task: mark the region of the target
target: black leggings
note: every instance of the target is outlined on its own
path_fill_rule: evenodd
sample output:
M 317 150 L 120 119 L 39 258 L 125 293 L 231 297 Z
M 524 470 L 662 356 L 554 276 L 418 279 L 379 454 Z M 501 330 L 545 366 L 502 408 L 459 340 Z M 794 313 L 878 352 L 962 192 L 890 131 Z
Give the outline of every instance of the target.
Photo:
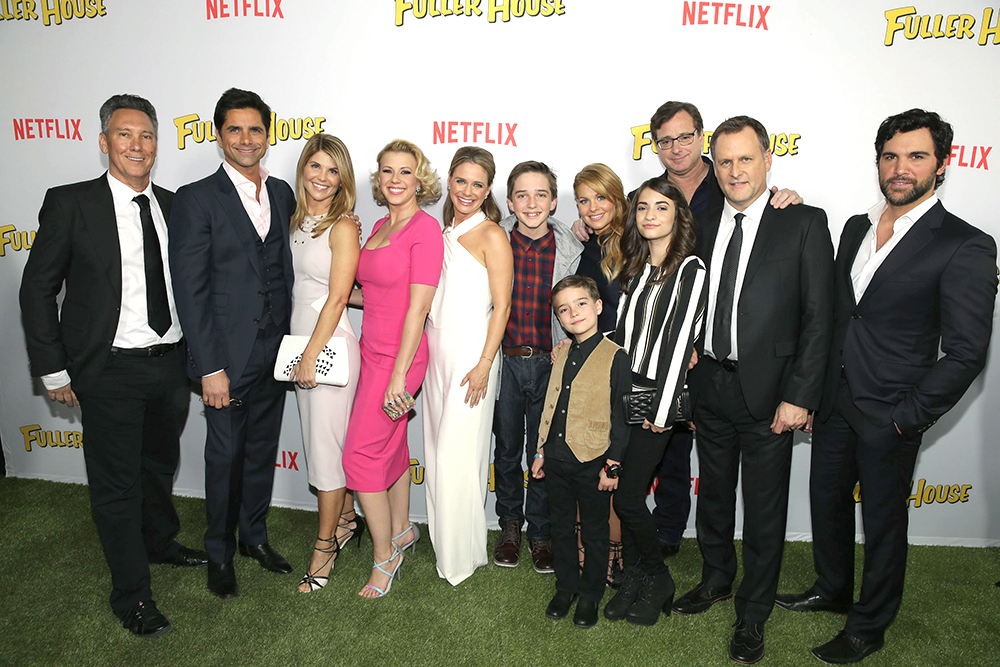
M 623 558 L 626 569 L 637 565 L 648 575 L 653 576 L 668 572 L 668 568 L 664 563 L 653 517 L 646 503 L 650 483 L 667 447 L 671 440 L 672 431 L 656 433 L 633 424 L 628 447 L 625 454 L 617 490 L 614 495 L 614 508 L 621 521 L 623 540 Z

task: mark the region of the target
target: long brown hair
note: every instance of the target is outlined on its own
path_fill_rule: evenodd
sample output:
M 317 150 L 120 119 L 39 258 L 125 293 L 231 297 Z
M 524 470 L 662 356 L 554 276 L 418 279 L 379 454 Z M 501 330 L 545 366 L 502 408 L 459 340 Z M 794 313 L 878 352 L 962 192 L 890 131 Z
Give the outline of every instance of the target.
M 464 146 L 457 150 L 449 167 L 448 175 L 449 181 L 455 169 L 464 163 L 472 163 L 482 168 L 487 175 L 487 186 L 492 188 L 496 170 L 494 159 L 490 152 L 482 148 L 474 146 Z M 481 209 L 488 219 L 494 222 L 499 222 L 503 217 L 491 188 L 491 190 L 482 203 Z M 443 206 L 443 220 L 445 228 L 451 226 L 454 222 L 454 206 L 449 194 Z
M 322 133 L 314 135 L 308 140 L 301 153 L 296 170 L 296 209 L 291 217 L 290 230 L 293 234 L 301 225 L 308 212 L 307 197 L 303 175 L 307 162 L 318 152 L 325 152 L 338 168 L 340 179 L 340 188 L 330 200 L 329 207 L 321 223 L 314 229 L 313 238 L 317 237 L 340 219 L 342 215 L 353 210 L 356 200 L 356 185 L 353 167 L 349 152 L 345 144 L 337 137 Z
M 626 198 L 621 180 L 611 168 L 601 163 L 593 163 L 583 168 L 575 177 L 573 187 L 575 199 L 578 185 L 585 185 L 614 204 L 613 216 L 605 232 L 600 235 L 600 244 L 602 249 L 601 270 L 607 280 L 611 281 L 620 273 L 625 263 L 625 258 L 621 249 L 621 239 L 623 235 L 629 204 Z
M 622 251 L 626 259 L 620 275 L 620 281 L 623 291 L 628 292 L 632 279 L 641 274 L 650 254 L 648 241 L 639 232 L 636 220 L 638 202 L 644 189 L 651 189 L 669 198 L 675 204 L 675 215 L 671 242 L 659 274 L 654 282 L 662 282 L 676 271 L 683 260 L 695 251 L 696 237 L 693 215 L 683 193 L 677 187 L 661 176 L 650 179 L 639 186 L 629 208 L 627 221 L 622 239 Z

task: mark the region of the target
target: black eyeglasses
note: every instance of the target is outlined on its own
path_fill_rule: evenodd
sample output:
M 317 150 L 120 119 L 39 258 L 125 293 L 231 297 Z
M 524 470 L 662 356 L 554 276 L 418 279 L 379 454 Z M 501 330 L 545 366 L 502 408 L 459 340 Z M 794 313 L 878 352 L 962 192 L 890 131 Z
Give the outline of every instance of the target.
M 687 146 L 692 144 L 697 133 L 695 132 L 690 132 L 688 133 L 684 133 L 675 137 L 664 137 L 656 141 L 657 150 L 669 150 L 675 141 L 682 146 Z

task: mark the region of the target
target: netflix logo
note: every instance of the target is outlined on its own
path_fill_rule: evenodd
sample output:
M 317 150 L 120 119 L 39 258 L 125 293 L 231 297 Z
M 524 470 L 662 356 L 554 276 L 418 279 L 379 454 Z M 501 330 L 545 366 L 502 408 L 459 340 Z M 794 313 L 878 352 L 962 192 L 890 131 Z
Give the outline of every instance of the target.
M 518 124 L 484 122 L 480 121 L 433 121 L 433 144 L 446 143 L 479 143 L 517 146 L 514 134 Z
M 766 18 L 771 6 L 728 2 L 684 1 L 682 25 L 701 25 L 718 24 L 768 30 Z
M 206 0 L 206 6 L 207 20 L 235 17 L 251 17 L 284 18 L 281 6 L 282 0 Z
M 286 450 L 281 450 L 275 464 L 275 468 L 280 468 L 298 471 L 297 458 L 299 452 L 295 452 Z
M 81 119 L 24 118 L 22 119 L 13 119 L 14 133 L 14 140 L 37 139 L 63 139 L 83 141 L 80 131 Z
M 954 165 L 961 167 L 989 170 L 987 158 L 993 147 L 957 145 L 952 145 L 950 154 L 946 163 L 948 166 Z

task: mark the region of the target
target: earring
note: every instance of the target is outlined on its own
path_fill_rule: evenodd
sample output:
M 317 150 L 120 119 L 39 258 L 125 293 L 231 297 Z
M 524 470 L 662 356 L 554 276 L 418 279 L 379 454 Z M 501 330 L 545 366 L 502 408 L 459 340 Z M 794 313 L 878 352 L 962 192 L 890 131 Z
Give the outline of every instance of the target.
M 420 194 L 422 190 L 421 186 L 418 185 L 416 189 L 416 193 Z

